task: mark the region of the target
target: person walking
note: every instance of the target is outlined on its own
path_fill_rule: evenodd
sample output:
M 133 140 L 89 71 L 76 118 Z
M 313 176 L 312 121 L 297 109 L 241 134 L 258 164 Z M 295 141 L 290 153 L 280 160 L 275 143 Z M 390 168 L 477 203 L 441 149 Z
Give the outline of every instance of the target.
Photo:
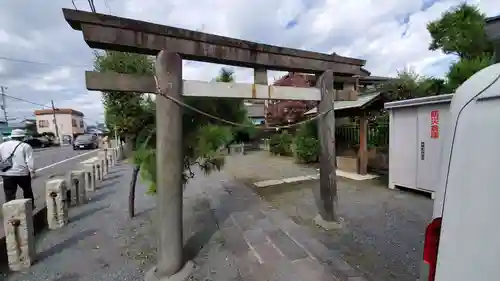
M 33 150 L 31 146 L 23 141 L 26 135 L 23 129 L 13 129 L 11 135 L 11 140 L 9 140 L 0 144 L 0 155 L 1 169 L 0 174 L 3 179 L 3 186 L 5 194 L 5 203 L 15 199 L 18 185 L 23 191 L 23 195 L 25 199 L 31 199 L 33 209 L 35 208 L 34 201 L 34 195 L 32 189 L 31 179 L 35 176 L 34 162 L 33 155 Z

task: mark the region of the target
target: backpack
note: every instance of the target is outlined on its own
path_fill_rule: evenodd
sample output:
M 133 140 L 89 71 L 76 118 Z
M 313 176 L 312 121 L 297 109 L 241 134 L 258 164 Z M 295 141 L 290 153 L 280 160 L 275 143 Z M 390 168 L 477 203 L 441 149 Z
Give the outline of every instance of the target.
M 3 172 L 5 172 L 12 168 L 13 165 L 12 158 L 14 154 L 17 149 L 21 144 L 23 142 L 19 142 L 14 149 L 10 155 L 5 159 L 0 161 L 0 170 Z

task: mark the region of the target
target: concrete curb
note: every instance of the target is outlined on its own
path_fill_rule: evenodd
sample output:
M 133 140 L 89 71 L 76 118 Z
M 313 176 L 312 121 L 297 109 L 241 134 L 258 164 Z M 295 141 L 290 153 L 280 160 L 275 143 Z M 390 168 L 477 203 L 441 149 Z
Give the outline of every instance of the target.
M 259 188 L 263 188 L 285 184 L 296 183 L 300 183 L 308 181 L 315 180 L 319 179 L 319 173 L 318 175 L 298 176 L 300 177 L 287 178 L 276 180 L 269 180 L 257 182 L 253 183 L 253 185 Z
M 43 207 L 37 210 L 35 210 L 33 217 L 34 229 L 35 235 L 39 233 L 47 227 L 47 207 L 44 205 Z M 0 236 L 0 271 L 4 266 L 7 267 L 8 263 L 6 247 L 6 240 L 5 242 L 6 237 L 2 236 L 1 238 Z
M 317 168 L 318 174 L 312 175 L 301 176 L 289 178 L 261 181 L 253 183 L 253 185 L 259 188 L 263 188 L 280 185 L 285 184 L 296 183 L 300 183 L 312 180 L 319 180 L 320 178 L 319 170 Z M 359 174 L 342 171 L 337 169 L 336 172 L 336 176 L 352 180 L 359 181 L 370 180 L 378 178 L 380 176 L 371 174 L 363 175 L 359 175 Z

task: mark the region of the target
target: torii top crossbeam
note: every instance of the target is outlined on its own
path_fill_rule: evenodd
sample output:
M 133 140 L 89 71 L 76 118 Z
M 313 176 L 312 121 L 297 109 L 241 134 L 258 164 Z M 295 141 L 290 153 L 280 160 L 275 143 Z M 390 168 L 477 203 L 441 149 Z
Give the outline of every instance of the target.
M 325 54 L 264 44 L 189 30 L 109 15 L 67 9 L 63 9 L 64 17 L 73 29 L 81 30 L 85 40 L 90 47 L 95 48 L 153 55 L 164 49 L 178 53 L 185 59 L 260 69 L 297 72 L 319 73 L 331 68 L 335 74 L 364 75 L 361 68 L 365 64 L 364 60 L 339 56 L 335 54 Z

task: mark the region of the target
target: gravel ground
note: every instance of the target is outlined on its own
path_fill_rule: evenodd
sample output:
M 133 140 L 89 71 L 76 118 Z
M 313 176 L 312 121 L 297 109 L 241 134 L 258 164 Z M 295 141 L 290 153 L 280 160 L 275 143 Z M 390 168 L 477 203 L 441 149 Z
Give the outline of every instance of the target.
M 144 272 L 156 263 L 155 231 L 153 220 L 155 198 L 145 194 L 147 188 L 142 184 L 137 185 L 136 207 L 137 217 L 131 221 L 127 216 L 128 185 L 132 168 L 127 164 L 116 166 L 87 205 L 71 209 L 69 225 L 62 229 L 43 233 L 37 237 L 38 262 L 26 272 L 0 276 L 0 280 L 17 281 L 92 281 L 143 280 Z M 432 203 L 428 198 L 406 192 L 389 190 L 376 181 L 362 182 L 339 180 L 339 212 L 345 221 L 345 227 L 341 231 L 325 232 L 315 227 L 311 222 L 317 212 L 311 191 L 312 186 L 319 182 L 312 182 L 257 190 L 260 195 L 272 205 L 279 208 L 297 223 L 309 228 L 315 237 L 331 250 L 340 254 L 352 266 L 357 267 L 371 280 L 394 280 L 403 281 L 416 280 L 421 257 L 423 234 L 426 222 L 430 218 Z M 217 226 L 208 193 L 212 192 L 230 177 L 251 181 L 249 174 L 260 180 L 273 179 L 307 174 L 316 170 L 305 166 L 299 168 L 288 159 L 271 157 L 259 153 L 246 156 L 228 157 L 224 172 L 214 173 L 207 177 L 198 176 L 186 187 L 184 197 L 184 232 L 186 243 L 186 253 L 198 266 L 191 281 L 228 280 L 266 280 L 255 277 L 260 268 L 248 257 L 237 255 Z
M 296 223 L 310 227 L 321 242 L 327 245 L 329 249 L 338 251 L 350 265 L 356 267 L 372 280 L 415 281 L 418 277 L 422 253 L 425 226 L 432 215 L 432 200 L 424 196 L 407 191 L 392 190 L 388 189 L 386 184 L 379 180 L 365 181 L 355 181 L 339 178 L 338 183 L 339 207 L 339 214 L 344 219 L 345 227 L 338 231 L 325 232 L 313 225 L 312 220 L 316 215 L 317 211 L 312 191 L 313 186 L 319 184 L 319 180 L 300 184 L 284 185 L 259 189 L 254 188 L 261 196 L 293 218 Z M 243 156 L 229 157 L 224 170 L 232 174 L 234 178 L 241 179 L 248 182 L 282 178 L 302 175 L 307 172 L 316 173 L 315 169 L 297 165 L 289 158 L 283 158 L 270 156 L 266 153 L 258 152 Z

